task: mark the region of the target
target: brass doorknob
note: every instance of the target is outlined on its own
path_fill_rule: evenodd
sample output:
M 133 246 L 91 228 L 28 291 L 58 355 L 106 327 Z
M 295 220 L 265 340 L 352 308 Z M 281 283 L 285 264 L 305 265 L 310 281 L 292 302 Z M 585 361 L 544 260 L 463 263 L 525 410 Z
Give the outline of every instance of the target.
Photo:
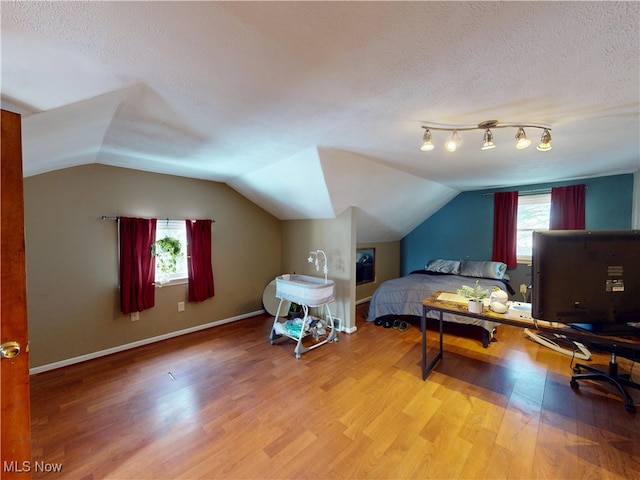
M 15 341 L 12 341 L 4 343 L 0 346 L 0 357 L 8 359 L 11 359 L 19 355 L 21 347 L 19 343 Z

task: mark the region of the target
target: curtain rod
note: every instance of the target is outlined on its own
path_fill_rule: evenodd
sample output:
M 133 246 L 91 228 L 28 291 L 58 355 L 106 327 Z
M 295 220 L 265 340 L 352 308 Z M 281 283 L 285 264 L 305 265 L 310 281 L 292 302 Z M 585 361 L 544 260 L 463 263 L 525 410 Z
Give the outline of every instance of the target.
M 118 216 L 103 216 L 105 215 L 101 216 L 101 220 L 113 220 L 117 221 L 121 218 Z M 183 221 L 188 220 L 183 218 L 181 219 L 160 218 L 159 218 L 155 219 L 157 220 L 174 221 Z M 211 219 L 210 219 L 214 224 L 216 220 Z
M 518 191 L 518 195 L 521 196 L 535 195 L 542 194 L 546 194 L 551 193 L 552 188 L 540 188 L 542 189 L 538 189 L 526 190 Z M 483 196 L 489 197 L 494 196 L 496 192 L 492 192 L 488 193 L 484 193 Z M 587 185 L 585 185 L 585 189 L 589 189 Z
M 544 194 L 551 193 L 551 188 L 544 188 L 546 189 L 526 190 L 522 191 L 518 191 L 518 195 L 521 196 Z M 486 197 L 494 196 L 496 192 L 491 192 L 489 193 L 484 193 L 483 196 L 488 196 Z

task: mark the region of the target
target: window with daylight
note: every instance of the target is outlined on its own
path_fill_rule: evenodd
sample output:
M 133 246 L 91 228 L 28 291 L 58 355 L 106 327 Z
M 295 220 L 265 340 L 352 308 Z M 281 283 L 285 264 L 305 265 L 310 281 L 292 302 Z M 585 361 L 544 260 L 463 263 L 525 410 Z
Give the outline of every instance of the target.
M 157 286 L 161 286 L 186 283 L 188 277 L 187 254 L 187 243 L 186 226 L 184 220 L 168 220 L 158 219 L 156 227 L 156 243 L 154 244 L 155 262 L 155 282 Z
M 518 196 L 517 235 L 517 262 L 530 264 L 532 260 L 532 232 L 535 230 L 549 230 L 549 226 L 551 199 L 551 193 L 543 193 L 545 194 L 525 195 Z

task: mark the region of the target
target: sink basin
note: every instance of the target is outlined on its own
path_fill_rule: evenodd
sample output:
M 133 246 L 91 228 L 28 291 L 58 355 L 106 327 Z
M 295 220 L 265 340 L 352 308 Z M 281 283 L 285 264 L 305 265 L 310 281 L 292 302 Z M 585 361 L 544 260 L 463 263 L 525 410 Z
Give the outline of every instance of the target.
M 286 274 L 276 277 L 276 297 L 285 299 L 300 304 L 311 306 L 318 306 L 333 302 L 334 281 L 328 280 L 325 284 L 325 279 L 306 275 Z

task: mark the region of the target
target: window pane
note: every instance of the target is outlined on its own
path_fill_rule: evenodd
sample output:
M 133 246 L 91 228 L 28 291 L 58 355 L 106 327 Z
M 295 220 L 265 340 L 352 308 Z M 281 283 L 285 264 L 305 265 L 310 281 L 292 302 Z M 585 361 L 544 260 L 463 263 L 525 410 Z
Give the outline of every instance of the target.
M 517 244 L 517 256 L 520 261 L 530 261 L 532 252 L 532 232 L 535 230 L 548 230 L 549 226 L 550 206 L 550 193 L 548 194 L 520 196 L 518 200 L 518 217 L 517 221 L 518 225 Z
M 177 260 L 175 272 L 166 273 L 161 270 L 160 262 L 156 259 L 156 282 L 163 283 L 173 280 L 186 279 L 188 274 L 187 269 L 186 253 L 187 245 L 185 222 L 180 220 L 162 220 L 158 219 L 156 229 L 156 241 L 168 237 L 175 238 L 180 242 L 181 248 L 181 253 Z

